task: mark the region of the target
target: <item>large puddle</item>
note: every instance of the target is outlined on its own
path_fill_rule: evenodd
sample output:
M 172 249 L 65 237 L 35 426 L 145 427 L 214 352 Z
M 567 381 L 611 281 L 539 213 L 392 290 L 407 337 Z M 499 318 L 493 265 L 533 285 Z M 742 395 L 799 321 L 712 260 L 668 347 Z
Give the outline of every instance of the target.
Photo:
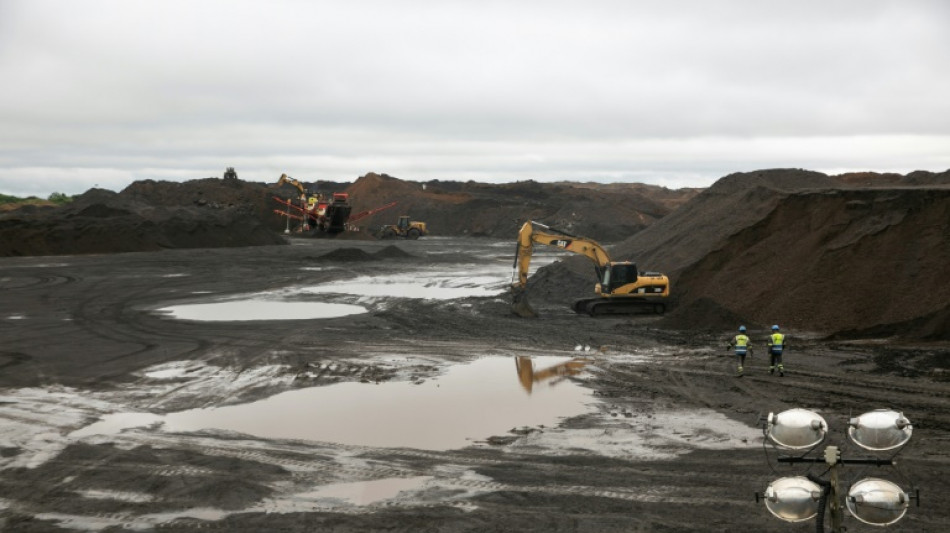
M 296 302 L 277 300 L 249 299 L 198 304 L 186 304 L 166 307 L 157 310 L 177 319 L 199 321 L 243 321 L 320 319 L 339 317 L 368 312 L 366 308 L 358 305 L 320 302 Z
M 213 408 L 194 409 L 163 415 L 140 413 L 120 413 L 106 416 L 100 421 L 72 433 L 71 437 L 116 433 L 132 427 L 155 426 L 167 432 L 187 432 L 203 430 L 224 430 L 265 438 L 321 441 L 355 445 L 445 450 L 463 447 L 523 426 L 556 426 L 561 419 L 583 414 L 592 409 L 592 391 L 567 378 L 581 373 L 589 360 L 553 357 L 490 357 L 451 367 L 443 374 L 425 381 L 372 384 L 351 382 L 285 392 L 257 402 Z
M 300 292 L 312 294 L 346 294 L 367 297 L 387 297 L 440 300 L 492 296 L 504 291 L 507 287 L 510 269 L 495 268 L 480 271 L 462 270 L 455 272 L 414 272 L 405 274 L 382 276 L 360 276 L 352 279 L 302 288 Z
M 510 267 L 491 265 L 475 269 L 458 267 L 435 270 L 420 270 L 392 275 L 362 276 L 305 287 L 293 287 L 248 295 L 244 298 L 203 303 L 167 306 L 156 310 L 176 319 L 198 321 L 246 321 L 327 319 L 369 312 L 366 306 L 379 299 L 394 298 L 448 300 L 470 297 L 488 297 L 500 294 L 507 289 L 510 277 Z M 314 295 L 327 295 L 338 300 L 342 296 L 345 303 L 334 303 L 322 301 L 300 301 L 301 297 L 313 299 Z

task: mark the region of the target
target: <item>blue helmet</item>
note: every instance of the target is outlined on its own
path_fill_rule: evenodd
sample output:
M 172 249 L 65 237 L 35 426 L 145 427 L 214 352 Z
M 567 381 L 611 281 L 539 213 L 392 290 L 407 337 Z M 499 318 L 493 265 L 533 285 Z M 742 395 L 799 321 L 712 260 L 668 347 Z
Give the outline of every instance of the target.
M 778 325 L 774 325 L 770 328 L 774 331 L 775 331 L 779 330 L 779 326 Z
M 744 325 L 740 325 L 738 329 L 739 332 L 744 332 L 746 331 L 746 327 Z

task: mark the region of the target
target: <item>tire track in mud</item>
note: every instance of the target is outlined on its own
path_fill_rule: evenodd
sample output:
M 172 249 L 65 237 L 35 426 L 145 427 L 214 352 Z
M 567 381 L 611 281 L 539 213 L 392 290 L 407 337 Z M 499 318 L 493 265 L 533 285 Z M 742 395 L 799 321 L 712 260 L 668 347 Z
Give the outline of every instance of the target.
M 72 276 L 51 274 L 35 275 L 30 275 L 21 276 L 6 276 L 0 279 L 0 291 L 34 290 L 41 287 L 53 287 L 79 281 L 83 279 Z
M 28 354 L 20 352 L 12 352 L 0 351 L 0 362 L 0 370 L 6 367 L 14 366 L 32 360 L 32 356 Z M 2 359 L 8 359 L 5 361 Z
M 86 293 L 86 297 L 80 300 L 75 311 L 75 320 L 84 330 L 101 339 L 119 344 L 128 344 L 139 348 L 125 349 L 119 354 L 106 359 L 105 363 L 115 362 L 128 357 L 132 357 L 155 349 L 172 339 L 199 345 L 187 352 L 193 352 L 201 348 L 207 342 L 191 338 L 184 339 L 165 333 L 158 335 L 153 331 L 141 327 L 141 321 L 135 319 L 132 308 L 134 304 L 149 300 L 145 297 L 152 291 L 151 287 L 144 290 L 132 292 L 124 292 L 122 297 L 117 298 L 92 286 Z

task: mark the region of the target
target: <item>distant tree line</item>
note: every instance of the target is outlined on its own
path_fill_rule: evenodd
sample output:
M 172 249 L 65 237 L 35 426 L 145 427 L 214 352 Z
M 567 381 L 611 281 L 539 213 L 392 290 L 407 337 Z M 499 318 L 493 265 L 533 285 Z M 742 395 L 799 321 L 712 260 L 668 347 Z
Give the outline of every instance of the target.
M 50 203 L 56 205 L 62 205 L 73 201 L 77 195 L 69 195 L 59 192 L 53 192 L 44 200 L 35 196 L 24 197 L 19 197 L 0 193 L 0 204 L 46 204 Z

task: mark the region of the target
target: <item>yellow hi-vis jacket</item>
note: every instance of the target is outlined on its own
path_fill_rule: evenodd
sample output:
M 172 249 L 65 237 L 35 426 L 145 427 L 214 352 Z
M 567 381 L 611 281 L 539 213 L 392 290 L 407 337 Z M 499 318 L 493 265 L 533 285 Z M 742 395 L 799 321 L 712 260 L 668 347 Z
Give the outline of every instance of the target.
M 739 334 L 734 337 L 735 355 L 746 355 L 748 350 L 749 337 L 744 334 Z
M 777 355 L 781 355 L 783 351 L 784 347 L 785 335 L 781 333 L 774 333 L 770 335 L 768 344 L 770 352 Z

